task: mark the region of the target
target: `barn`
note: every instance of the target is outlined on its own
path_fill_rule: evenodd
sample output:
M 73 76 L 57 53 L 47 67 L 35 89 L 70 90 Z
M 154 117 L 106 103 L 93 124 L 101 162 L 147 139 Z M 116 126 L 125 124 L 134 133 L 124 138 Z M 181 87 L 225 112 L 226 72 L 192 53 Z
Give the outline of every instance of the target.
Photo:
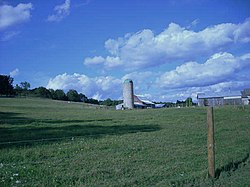
M 140 109 L 151 108 L 155 108 L 155 103 L 144 98 L 140 97 L 136 95 L 135 94 L 133 98 L 134 104 L 134 108 Z M 125 106 L 123 102 L 122 104 L 116 105 L 116 110 L 122 110 L 126 108 L 123 106 Z
M 152 103 L 154 102 L 148 100 L 144 98 L 142 98 L 138 96 L 134 95 L 134 107 L 137 108 L 155 108 L 155 103 Z

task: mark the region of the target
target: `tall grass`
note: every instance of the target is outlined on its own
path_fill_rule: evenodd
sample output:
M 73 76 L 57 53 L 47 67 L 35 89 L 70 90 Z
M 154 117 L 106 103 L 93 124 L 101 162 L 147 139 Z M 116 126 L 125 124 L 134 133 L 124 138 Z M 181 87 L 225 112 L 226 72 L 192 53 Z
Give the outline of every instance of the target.
M 241 180 L 242 185 L 250 183 L 248 177 L 243 178 L 248 174 L 249 165 L 248 161 L 249 153 L 250 107 L 227 107 L 214 109 L 215 119 L 216 168 L 219 179 L 215 180 L 207 180 L 207 149 L 206 108 L 183 108 L 136 110 L 119 111 L 98 108 L 80 103 L 70 103 L 58 101 L 39 99 L 14 99 L 0 98 L 0 186 L 137 186 L 163 186 L 220 185 L 228 182 L 237 184 Z

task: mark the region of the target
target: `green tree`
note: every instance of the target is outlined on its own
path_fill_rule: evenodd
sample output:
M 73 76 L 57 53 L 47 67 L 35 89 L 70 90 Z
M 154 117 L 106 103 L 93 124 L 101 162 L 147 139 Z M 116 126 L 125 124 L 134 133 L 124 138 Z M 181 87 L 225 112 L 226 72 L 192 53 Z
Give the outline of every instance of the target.
M 17 83 L 14 89 L 17 95 L 21 96 L 21 95 L 23 91 L 23 90 Z
M 79 102 L 80 101 L 80 97 L 77 91 L 72 89 L 68 91 L 67 94 L 68 100 L 71 101 Z
M 91 98 L 89 99 L 88 99 L 87 103 L 95 104 L 99 105 L 99 101 L 95 99 Z
M 52 98 L 51 93 L 49 90 L 44 87 L 40 87 L 33 89 L 32 92 L 35 96 L 39 97 L 48 98 Z
M 185 102 L 186 102 L 186 106 L 190 107 L 191 105 L 192 107 L 193 101 L 192 103 L 192 98 L 190 97 L 188 97 Z
M 56 99 L 55 90 L 51 89 L 49 89 L 50 93 L 52 99 Z
M 30 87 L 30 83 L 29 83 L 25 81 L 26 82 L 22 82 L 21 81 L 20 86 L 23 90 L 28 90 Z
M 88 99 L 84 94 L 80 93 L 79 96 L 81 101 L 83 102 L 87 102 Z
M 25 95 L 23 96 L 27 96 L 29 93 L 30 83 L 29 83 L 25 81 L 26 82 L 22 82 L 18 85 L 19 84 L 16 84 L 15 89 L 16 94 L 18 94 L 20 96 Z
M 59 89 L 58 88 L 55 92 L 55 99 L 58 100 L 67 100 L 67 97 L 63 90 Z
M 5 75 L 0 75 L 0 95 L 4 95 L 9 96 L 14 95 L 14 89 L 12 83 L 13 85 L 13 78 L 9 76 Z
M 114 104 L 114 102 L 109 98 L 107 99 L 101 102 L 103 103 L 100 104 L 108 106 L 113 106 Z

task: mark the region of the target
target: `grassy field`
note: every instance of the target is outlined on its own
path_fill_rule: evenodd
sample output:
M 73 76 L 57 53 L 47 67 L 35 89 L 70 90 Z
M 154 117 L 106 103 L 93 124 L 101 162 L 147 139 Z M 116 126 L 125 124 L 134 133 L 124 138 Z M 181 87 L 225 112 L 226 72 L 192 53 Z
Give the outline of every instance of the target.
M 250 182 L 249 176 L 250 172 L 249 158 L 250 148 L 250 107 L 226 107 L 214 109 L 215 118 L 216 164 L 217 180 L 207 179 L 207 159 L 206 108 L 176 108 L 118 111 L 91 106 L 80 103 L 70 103 L 51 100 L 22 98 L 0 98 L 0 186 L 138 186 L 249 186 Z

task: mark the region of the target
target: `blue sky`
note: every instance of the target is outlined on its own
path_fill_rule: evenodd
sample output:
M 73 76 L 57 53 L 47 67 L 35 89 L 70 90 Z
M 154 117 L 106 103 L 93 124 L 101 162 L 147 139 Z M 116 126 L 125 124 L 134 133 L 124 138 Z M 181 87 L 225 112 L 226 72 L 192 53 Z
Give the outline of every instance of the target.
M 125 0 L 56 0 L 52 1 L 34 0 L 17 1 L 13 0 L 0 1 L 0 74 L 5 74 L 13 76 L 16 84 L 25 81 L 30 82 L 32 88 L 40 86 L 56 89 L 74 89 L 96 99 L 122 99 L 122 82 L 127 78 L 134 80 L 135 93 L 156 101 L 170 101 L 183 100 L 191 96 L 194 100 L 198 92 L 202 92 L 208 95 L 221 95 L 238 94 L 242 89 L 250 87 L 250 1 L 210 0 Z

